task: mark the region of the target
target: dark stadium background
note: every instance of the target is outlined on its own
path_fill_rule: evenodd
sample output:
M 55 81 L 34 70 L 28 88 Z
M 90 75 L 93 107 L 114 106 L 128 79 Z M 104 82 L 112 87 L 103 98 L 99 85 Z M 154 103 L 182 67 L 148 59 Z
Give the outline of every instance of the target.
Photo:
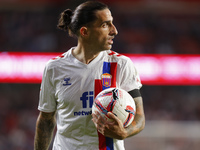
M 113 47 L 112 49 L 120 53 L 145 54 L 191 54 L 195 55 L 200 54 L 200 0 L 101 0 L 110 6 L 114 18 L 114 22 L 120 34 L 115 38 Z M 146 128 L 139 134 L 125 140 L 126 150 L 199 150 L 200 144 L 200 89 L 199 85 L 194 86 L 190 85 L 185 86 L 173 85 L 144 85 L 141 90 L 144 101 L 144 107 L 146 118 Z M 67 8 L 74 8 L 84 0 L 0 0 L 0 51 L 17 52 L 64 52 L 72 46 L 76 45 L 76 40 L 67 36 L 67 34 L 61 31 L 56 28 L 59 13 Z M 0 150 L 32 150 L 35 128 L 36 119 L 39 112 L 37 109 L 40 84 L 26 84 L 0 83 Z

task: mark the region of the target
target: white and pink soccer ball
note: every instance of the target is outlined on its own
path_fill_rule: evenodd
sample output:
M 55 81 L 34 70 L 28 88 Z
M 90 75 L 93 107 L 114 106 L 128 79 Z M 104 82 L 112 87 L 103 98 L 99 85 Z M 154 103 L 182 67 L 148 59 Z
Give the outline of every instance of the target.
M 111 112 L 117 116 L 122 122 L 124 126 L 124 127 L 128 127 L 132 122 L 134 120 L 136 109 L 134 100 L 129 93 L 122 89 L 116 88 L 109 88 L 100 92 L 96 97 L 94 101 L 92 109 L 92 113 L 94 113 L 96 111 L 100 112 L 100 113 L 103 117 L 104 115 L 106 119 L 109 119 L 107 115 L 108 112 Z

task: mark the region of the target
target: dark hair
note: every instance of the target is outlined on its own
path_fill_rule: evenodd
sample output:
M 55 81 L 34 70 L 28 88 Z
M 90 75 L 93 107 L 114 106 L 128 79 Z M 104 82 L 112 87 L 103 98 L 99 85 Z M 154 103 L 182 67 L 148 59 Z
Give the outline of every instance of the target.
M 97 19 L 96 16 L 96 11 L 101 10 L 108 8 L 108 6 L 103 3 L 96 1 L 88 1 L 86 2 L 81 4 L 73 11 L 69 9 L 64 10 L 60 15 L 59 21 L 57 26 L 60 30 L 61 29 L 65 31 L 68 31 L 70 36 L 76 35 L 76 36 L 78 35 L 78 31 L 82 26 L 86 25 L 91 22 L 92 22 Z

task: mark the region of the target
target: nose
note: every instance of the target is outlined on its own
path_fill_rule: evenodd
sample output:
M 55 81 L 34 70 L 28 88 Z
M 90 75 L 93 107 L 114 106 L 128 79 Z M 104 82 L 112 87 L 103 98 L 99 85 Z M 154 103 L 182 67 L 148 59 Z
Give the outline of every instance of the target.
M 117 36 L 118 32 L 114 24 L 113 23 L 111 29 L 110 34 L 115 36 L 116 34 Z

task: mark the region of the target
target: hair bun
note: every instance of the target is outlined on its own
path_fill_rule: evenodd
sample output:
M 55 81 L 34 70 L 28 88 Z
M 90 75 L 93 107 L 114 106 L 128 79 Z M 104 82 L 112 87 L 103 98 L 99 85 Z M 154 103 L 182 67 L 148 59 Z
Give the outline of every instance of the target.
M 60 18 L 57 26 L 58 28 L 64 30 L 64 31 L 68 31 L 69 26 L 71 22 L 71 19 L 73 14 L 72 10 L 68 9 L 64 10 L 60 15 Z
M 71 9 L 66 9 L 63 13 L 63 18 L 64 24 L 68 26 L 71 22 L 71 18 L 73 13 Z

